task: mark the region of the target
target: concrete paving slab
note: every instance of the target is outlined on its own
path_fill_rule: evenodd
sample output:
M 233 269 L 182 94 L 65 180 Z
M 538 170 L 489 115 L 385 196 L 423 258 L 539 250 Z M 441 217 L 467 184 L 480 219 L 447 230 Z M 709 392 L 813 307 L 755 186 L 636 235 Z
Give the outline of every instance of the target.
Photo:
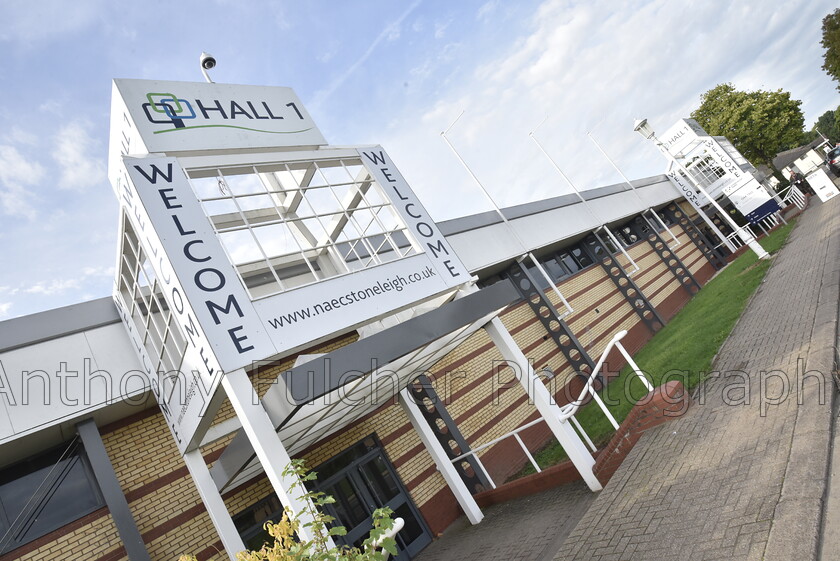
M 555 560 L 656 559 L 815 559 L 818 553 L 829 462 L 832 404 L 835 392 L 832 375 L 836 353 L 840 243 L 840 206 L 833 200 L 806 210 L 714 362 L 718 373 L 701 387 L 696 403 L 683 418 L 646 433 L 558 551 Z M 617 545 L 639 534 L 650 537 L 629 555 Z M 633 516 L 642 506 L 655 514 L 647 520 Z M 824 559 L 840 559 L 839 542 Z M 607 546 L 592 549 L 606 537 Z
M 438 539 L 416 557 L 416 561 L 478 560 L 485 561 L 546 561 L 551 559 L 568 534 L 596 497 L 582 482 L 574 482 L 534 495 L 524 497 L 484 509 L 485 519 L 474 527 L 462 516 Z
M 471 527 L 463 518 L 418 556 L 419 561 L 467 560 L 583 560 L 602 561 L 679 559 L 694 560 L 815 560 L 840 558 L 840 488 L 840 445 L 832 444 L 832 423 L 840 424 L 832 411 L 836 392 L 834 378 L 838 347 L 838 305 L 840 284 L 840 204 L 836 199 L 822 205 L 814 198 L 785 245 L 714 361 L 714 374 L 694 393 L 695 403 L 682 418 L 647 431 L 602 492 L 592 495 L 582 483 L 568 485 L 486 509 L 483 523 Z M 829 465 L 834 476 L 829 487 Z

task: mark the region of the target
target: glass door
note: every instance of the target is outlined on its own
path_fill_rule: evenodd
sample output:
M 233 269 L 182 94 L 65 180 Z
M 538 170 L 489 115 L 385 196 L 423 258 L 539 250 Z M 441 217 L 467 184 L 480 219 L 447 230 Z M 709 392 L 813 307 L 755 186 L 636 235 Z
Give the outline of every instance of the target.
M 317 490 L 332 496 L 336 502 L 327 506 L 327 512 L 336 518 L 335 525 L 343 525 L 348 533 L 344 536 L 335 537 L 337 542 L 358 546 L 367 538 L 372 527 L 372 513 L 377 508 L 388 506 L 394 511 L 394 517 L 402 517 L 406 525 L 396 536 L 398 555 L 395 560 L 402 561 L 410 559 L 431 542 L 431 534 L 375 437 L 371 436 L 330 460 L 314 471 L 318 473 Z

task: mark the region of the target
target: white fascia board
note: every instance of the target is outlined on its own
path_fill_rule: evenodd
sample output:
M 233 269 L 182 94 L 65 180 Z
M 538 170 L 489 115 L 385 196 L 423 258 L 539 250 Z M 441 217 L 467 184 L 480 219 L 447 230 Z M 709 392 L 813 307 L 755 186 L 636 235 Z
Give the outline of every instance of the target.
M 0 445 L 10 442 L 57 425 L 80 420 L 114 404 L 132 404 L 139 411 L 148 407 L 146 393 L 149 388 L 149 380 L 144 374 L 122 324 L 112 324 L 0 353 L 0 383 L 9 393 L 0 392 Z
M 321 160 L 328 159 L 358 159 L 359 156 L 355 148 L 339 148 L 325 147 L 320 149 L 310 150 L 272 151 L 233 153 L 185 156 L 179 154 L 178 159 L 182 167 L 188 170 L 211 169 L 244 165 L 250 166 L 277 162 Z
M 590 210 L 582 203 L 576 203 L 508 221 L 519 237 L 528 244 L 524 249 L 519 245 L 507 225 L 501 222 L 449 235 L 447 239 L 471 273 L 517 258 L 525 252 L 547 247 L 595 229 L 604 223 L 608 224 L 628 219 L 652 207 L 657 207 L 680 198 L 679 193 L 669 180 L 635 189 L 635 193 L 629 190 L 586 201 Z

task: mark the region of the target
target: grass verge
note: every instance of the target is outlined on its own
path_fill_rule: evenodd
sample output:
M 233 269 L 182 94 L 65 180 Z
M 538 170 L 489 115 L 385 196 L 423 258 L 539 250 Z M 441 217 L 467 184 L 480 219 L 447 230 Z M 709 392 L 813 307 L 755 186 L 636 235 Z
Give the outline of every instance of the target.
M 633 358 L 655 387 L 673 379 L 679 379 L 689 391 L 704 380 L 719 349 L 732 330 L 752 295 L 761 283 L 772 260 L 758 260 L 754 252 L 749 251 L 736 259 L 697 293 Z M 619 424 L 627 416 L 635 403 L 648 392 L 629 367 L 625 367 L 600 395 Z M 582 408 L 577 415 L 578 420 L 596 445 L 601 446 L 611 438 L 615 430 L 594 402 Z M 553 441 L 533 456 L 542 469 L 568 459 L 559 443 Z M 794 225 L 793 221 L 761 240 L 761 245 L 773 255 L 782 247 Z M 515 479 L 534 472 L 533 467 L 529 464 L 510 479 Z

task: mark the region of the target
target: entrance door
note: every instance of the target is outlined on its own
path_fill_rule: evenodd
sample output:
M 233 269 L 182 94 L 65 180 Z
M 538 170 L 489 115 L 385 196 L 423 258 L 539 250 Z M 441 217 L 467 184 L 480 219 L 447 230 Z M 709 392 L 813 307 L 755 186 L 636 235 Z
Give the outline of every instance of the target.
M 317 490 L 333 497 L 336 502 L 325 507 L 328 513 L 337 519 L 333 524 L 344 526 L 347 531 L 346 536 L 335 536 L 335 542 L 359 547 L 368 536 L 372 526 L 372 513 L 377 508 L 388 506 L 394 511 L 393 518 L 402 517 L 406 524 L 396 537 L 398 553 L 396 561 L 407 561 L 431 542 L 431 534 L 374 435 L 370 436 L 315 469 L 317 476 Z

